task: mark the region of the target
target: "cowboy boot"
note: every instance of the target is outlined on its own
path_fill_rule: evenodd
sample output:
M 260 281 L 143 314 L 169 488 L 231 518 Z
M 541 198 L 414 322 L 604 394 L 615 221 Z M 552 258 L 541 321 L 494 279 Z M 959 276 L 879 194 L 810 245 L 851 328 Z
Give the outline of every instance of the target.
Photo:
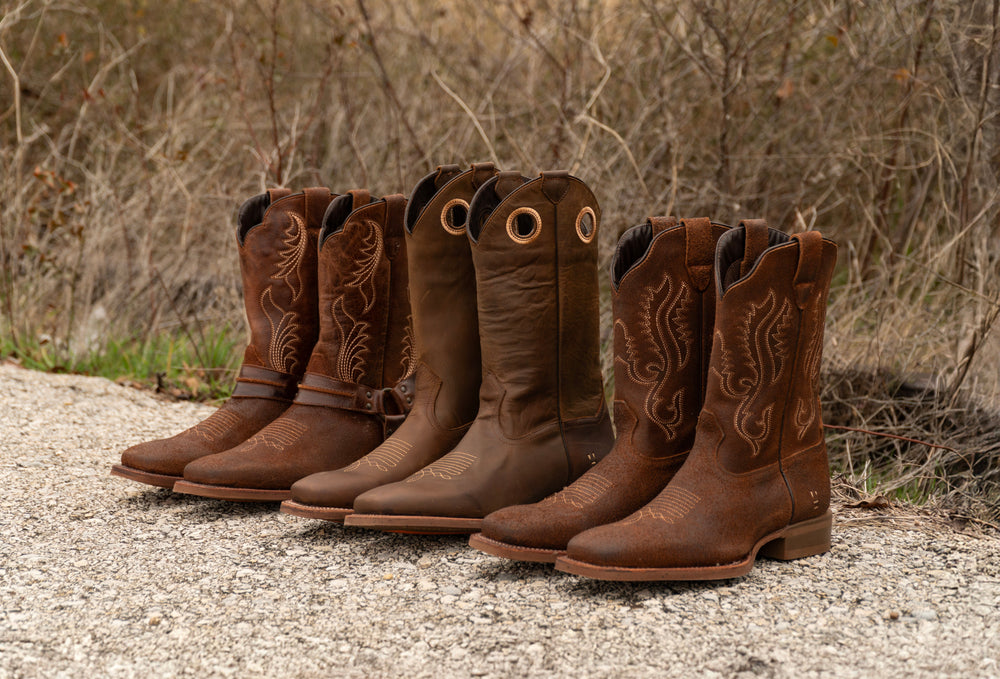
M 288 189 L 272 189 L 248 200 L 240 207 L 236 234 L 250 337 L 232 396 L 206 420 L 170 438 L 142 443 L 123 451 L 121 464 L 112 466 L 111 474 L 155 486 L 172 488 L 190 461 L 235 447 L 281 415 L 291 403 L 317 337 L 318 325 L 316 242 L 324 212 L 334 196 L 327 188 L 312 188 L 293 195 Z
M 790 237 L 752 219 L 721 237 L 717 250 L 715 272 L 719 295 L 706 396 L 690 456 L 665 489 L 644 507 L 623 520 L 582 532 L 569 542 L 566 555 L 556 561 L 559 570 L 595 578 L 615 580 L 708 580 L 738 577 L 749 572 L 758 553 L 778 559 L 794 559 L 828 551 L 832 519 L 829 509 L 830 481 L 818 392 L 826 303 L 836 259 L 836 245 L 814 231 Z
M 418 183 L 406 207 L 407 253 L 416 360 L 415 387 L 412 410 L 396 433 L 371 452 L 344 469 L 317 473 L 297 481 L 291 488 L 292 499 L 282 502 L 281 511 L 305 517 L 339 521 L 352 512 L 355 498 L 369 489 L 402 480 L 450 451 L 466 433 L 476 414 L 481 376 L 481 362 L 476 305 L 476 279 L 465 224 L 469 203 L 478 187 L 497 172 L 489 162 L 463 172 L 455 165 L 441 167 Z
M 617 438 L 611 452 L 573 484 L 539 503 L 503 508 L 485 517 L 481 533 L 470 537 L 470 545 L 488 553 L 517 560 L 554 562 L 572 537 L 587 529 L 622 519 L 649 502 L 669 482 L 686 458 L 694 440 L 696 422 L 703 403 L 715 310 L 715 288 L 712 274 L 716 241 L 728 228 L 705 219 L 683 220 L 679 225 L 674 218 L 654 218 L 627 231 L 620 240 L 613 259 L 611 275 L 614 323 L 615 415 Z
M 177 492 L 229 500 L 278 501 L 289 498 L 291 485 L 299 479 L 319 471 L 346 466 L 375 448 L 405 417 L 412 388 L 406 256 L 403 232 L 404 196 L 396 195 L 370 202 L 367 191 L 356 191 L 334 200 L 327 209 L 319 239 L 320 333 L 294 402 L 287 411 L 252 437 L 232 449 L 194 461 L 184 469 L 184 479 L 174 485 Z
M 485 515 L 504 506 L 538 501 L 573 481 L 609 451 L 613 437 L 604 398 L 600 364 L 596 237 L 599 215 L 596 199 L 583 182 L 563 172 L 546 172 L 533 181 L 514 173 L 502 173 L 479 188 L 470 206 L 468 228 L 476 274 L 479 327 L 482 356 L 482 381 L 477 419 L 451 452 L 400 482 L 378 487 L 359 496 L 344 524 L 407 532 L 462 533 L 477 532 Z

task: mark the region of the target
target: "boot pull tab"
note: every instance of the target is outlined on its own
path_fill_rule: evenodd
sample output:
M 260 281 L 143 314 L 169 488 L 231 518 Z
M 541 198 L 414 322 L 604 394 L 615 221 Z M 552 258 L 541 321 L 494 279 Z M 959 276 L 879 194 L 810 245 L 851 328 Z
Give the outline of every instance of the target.
M 792 240 L 797 241 L 799 245 L 799 256 L 793 283 L 796 294 L 797 305 L 800 309 L 804 308 L 811 295 L 819 274 L 822 263 L 822 235 L 817 231 L 810 231 L 792 236 Z
M 740 278 L 747 275 L 760 256 L 768 246 L 768 229 L 765 219 L 749 219 L 740 221 L 740 226 L 745 228 L 745 248 L 740 270 Z
M 711 282 L 714 271 L 715 257 L 715 239 L 713 238 L 711 221 L 707 218 L 681 219 L 684 228 L 686 243 L 686 265 L 690 279 L 699 291 L 704 291 Z
M 672 216 L 651 216 L 646 219 L 651 229 L 652 236 L 655 236 L 663 231 L 677 226 L 678 222 L 677 218 Z
M 371 203 L 371 197 L 369 191 L 365 189 L 352 189 L 347 192 L 352 198 L 351 212 Z
M 335 197 L 327 187 L 312 187 L 304 189 L 303 193 L 305 197 L 304 216 L 307 225 L 321 225 L 324 214 L 332 199 Z
M 403 238 L 403 222 L 406 204 L 406 198 L 401 194 L 394 194 L 384 197 L 386 205 L 385 236 L 387 241 L 392 238 Z M 395 252 L 387 248 L 387 255 L 394 256 Z
M 503 171 L 499 172 L 498 179 L 494 187 L 494 191 L 501 201 L 518 188 L 523 185 L 524 179 L 518 171 Z
M 559 203 L 569 190 L 569 175 L 568 171 L 562 170 L 556 171 L 545 171 L 540 173 L 542 180 L 542 191 L 549 201 L 555 204 Z
M 273 188 L 267 190 L 268 198 L 268 204 L 272 204 L 276 201 L 289 195 L 293 192 L 287 188 Z
M 437 166 L 434 184 L 435 188 L 439 189 L 452 179 L 453 177 L 461 172 L 461 168 L 456 164 L 450 164 L 446 165 Z
M 495 166 L 491 161 L 484 163 L 474 163 L 471 165 L 472 175 L 472 183 L 474 188 L 478 188 L 490 178 L 497 174 L 497 170 Z

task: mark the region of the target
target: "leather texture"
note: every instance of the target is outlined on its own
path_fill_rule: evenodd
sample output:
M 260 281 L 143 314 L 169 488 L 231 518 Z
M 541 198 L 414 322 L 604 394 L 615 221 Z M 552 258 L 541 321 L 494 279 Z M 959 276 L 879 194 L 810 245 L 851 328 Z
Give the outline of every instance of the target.
M 468 226 L 476 278 L 483 377 L 476 420 L 451 452 L 402 481 L 371 490 L 357 497 L 348 525 L 383 526 L 362 522 L 360 514 L 477 519 L 504 506 L 538 501 L 565 486 L 606 455 L 612 444 L 611 422 L 605 405 L 599 356 L 597 238 L 600 210 L 592 192 L 582 181 L 563 172 L 544 172 L 532 181 L 516 173 L 502 172 L 482 185 L 470 204 Z M 582 237 L 577 222 L 588 214 Z M 418 531 L 424 528 L 417 519 L 407 529 Z M 428 521 L 427 528 L 441 528 L 441 522 Z
M 295 401 L 283 414 L 240 445 L 226 451 L 194 461 L 184 469 L 184 481 L 176 490 L 200 494 L 187 483 L 241 489 L 288 490 L 295 481 L 312 473 L 346 466 L 374 449 L 401 422 L 409 408 L 413 363 L 404 224 L 405 197 L 396 195 L 372 201 L 366 191 L 352 191 L 330 203 L 319 238 L 319 337 L 311 354 Z
M 714 275 L 719 293 L 705 402 L 689 457 L 665 489 L 649 503 L 621 521 L 587 530 L 569 541 L 567 557 L 575 563 L 615 569 L 666 569 L 657 579 L 672 579 L 670 568 L 683 573 L 683 579 L 703 579 L 724 576 L 726 565 L 751 562 L 759 546 L 799 524 L 821 523 L 829 508 L 830 480 L 818 393 L 826 304 L 836 258 L 836 245 L 814 231 L 790 237 L 757 221 L 746 222 L 719 238 Z M 829 545 L 827 532 L 826 548 L 819 537 L 799 555 L 824 551 Z
M 318 331 L 317 240 L 325 210 L 335 196 L 326 188 L 314 188 L 294 194 L 287 189 L 273 189 L 247 200 L 240 209 L 236 235 L 250 338 L 233 395 L 208 419 L 171 438 L 143 443 L 127 449 L 122 456 L 122 465 L 130 469 L 180 478 L 185 466 L 193 460 L 230 449 L 246 440 L 275 419 L 290 406 L 316 340 Z
M 716 290 L 712 273 L 716 242 L 729 228 L 704 219 L 678 220 L 659 216 L 626 231 L 619 240 L 611 268 L 614 328 L 615 420 L 617 439 L 609 455 L 569 486 L 539 503 L 504 508 L 488 515 L 483 523 L 482 538 L 520 549 L 492 551 L 511 558 L 530 557 L 532 550 L 548 553 L 564 552 L 571 537 L 587 529 L 622 519 L 649 502 L 667 484 L 685 460 L 694 440 L 696 423 L 703 404 L 714 321 Z
M 440 458 L 458 443 L 476 416 L 481 378 L 481 358 L 476 299 L 476 276 L 465 225 L 469 204 L 478 188 L 497 173 L 492 163 L 476 164 L 464 172 L 456 165 L 439 167 L 417 184 L 407 205 L 407 251 L 416 366 L 416 381 L 412 410 L 398 431 L 367 455 L 343 469 L 323 472 L 303 478 L 292 486 L 292 501 L 301 505 L 323 508 L 352 509 L 356 497 L 365 491 L 403 479 Z

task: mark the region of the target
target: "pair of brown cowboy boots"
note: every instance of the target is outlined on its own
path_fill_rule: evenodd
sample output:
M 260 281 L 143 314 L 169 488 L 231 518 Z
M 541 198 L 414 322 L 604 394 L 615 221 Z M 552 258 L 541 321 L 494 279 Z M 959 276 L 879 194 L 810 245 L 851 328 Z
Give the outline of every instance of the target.
M 374 202 L 358 193 L 321 202 L 314 191 L 292 197 L 273 191 L 250 201 L 241 212 L 238 233 L 252 336 L 234 397 L 205 422 L 173 438 L 142 444 L 126 451 L 113 473 L 182 492 L 234 500 L 284 500 L 283 512 L 401 532 L 474 533 L 487 513 L 508 505 L 541 500 L 577 478 L 611 449 L 613 437 L 601 380 L 598 317 L 597 234 L 600 210 L 590 189 L 566 172 L 546 172 L 533 180 L 480 163 L 463 173 L 457 166 L 443 166 L 417 184 L 403 213 L 401 195 Z M 319 281 L 309 275 L 312 242 L 318 243 Z M 318 336 L 307 366 L 302 366 L 310 342 Z
M 276 188 L 248 200 L 239 210 L 237 235 L 250 337 L 233 396 L 205 421 L 171 438 L 139 444 L 125 451 L 112 474 L 175 491 L 229 500 L 270 501 L 288 499 L 290 486 L 304 475 L 349 464 L 377 446 L 401 422 L 409 408 L 413 385 L 405 239 L 403 225 L 406 200 L 401 194 L 373 200 L 366 190 L 337 196 L 322 187 L 296 193 Z
M 826 552 L 830 547 L 829 472 L 818 398 L 818 384 L 826 303 L 836 257 L 836 245 L 814 231 L 790 237 L 751 219 L 733 229 L 707 221 L 654 218 L 622 235 L 612 265 L 616 441 L 611 453 L 570 486 L 538 503 L 509 507 L 490 514 L 469 544 L 483 551 L 510 559 L 551 562 L 561 571 L 608 580 L 705 580 L 735 577 L 748 573 L 758 553 L 780 559 L 792 559 Z

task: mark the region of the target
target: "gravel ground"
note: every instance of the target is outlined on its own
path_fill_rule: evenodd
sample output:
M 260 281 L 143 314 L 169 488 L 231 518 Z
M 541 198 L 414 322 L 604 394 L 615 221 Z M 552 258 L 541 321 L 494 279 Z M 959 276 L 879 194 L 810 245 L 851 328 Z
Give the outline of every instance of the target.
M 897 520 L 893 527 L 841 510 L 830 554 L 794 562 L 761 561 L 746 578 L 711 584 L 609 584 L 558 574 L 543 566 L 511 563 L 470 550 L 461 538 L 387 535 L 286 516 L 270 505 L 238 505 L 173 494 L 109 476 L 109 468 L 126 445 L 177 431 L 208 415 L 210 407 L 168 401 L 98 378 L 41 374 L 6 365 L 0 373 L 0 677 L 245 677 L 278 675 L 287 677 L 644 676 L 750 677 L 1000 676 L 1000 539 L 960 534 L 935 521 Z

